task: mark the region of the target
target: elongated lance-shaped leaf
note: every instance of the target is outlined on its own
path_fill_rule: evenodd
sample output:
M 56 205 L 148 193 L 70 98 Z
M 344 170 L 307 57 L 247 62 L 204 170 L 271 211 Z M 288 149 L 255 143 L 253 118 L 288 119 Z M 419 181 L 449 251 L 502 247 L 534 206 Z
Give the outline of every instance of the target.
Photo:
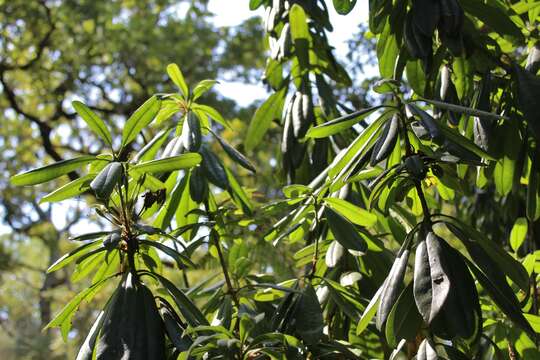
M 183 75 L 180 69 L 177 64 L 172 63 L 167 66 L 167 72 L 172 81 L 177 85 L 181 92 L 184 97 L 188 97 L 189 93 L 189 89 L 186 83 Z
M 196 266 L 189 257 L 173 249 L 168 246 L 158 242 L 139 239 L 139 243 L 149 246 L 154 247 L 169 256 L 173 258 L 176 262 L 179 268 L 182 269 L 186 268 L 187 266 L 196 267 Z
M 102 280 L 92 285 L 79 293 L 67 304 L 63 308 L 45 327 L 45 329 L 55 327 L 61 327 L 62 334 L 65 340 L 71 327 L 71 320 L 74 314 L 79 307 L 82 301 L 94 295 L 106 284 L 106 281 L 113 277 L 114 275 Z
M 52 202 L 56 202 L 68 199 L 79 195 L 83 193 L 89 189 L 89 185 L 91 181 L 97 174 L 89 174 L 84 176 L 70 182 L 64 185 L 43 197 L 40 201 L 40 203 Z
M 86 155 L 71 159 L 60 161 L 46 166 L 21 173 L 11 177 L 10 181 L 12 185 L 20 186 L 27 185 L 35 185 L 49 181 L 76 170 L 82 166 L 88 164 L 93 161 L 100 160 L 94 156 Z
M 79 351 L 77 356 L 75 360 L 92 360 L 93 353 L 96 341 L 103 322 L 104 311 L 101 311 L 98 315 L 85 340 Z
M 367 249 L 367 244 L 363 237 L 356 230 L 351 222 L 330 208 L 325 208 L 325 215 L 331 230 L 335 238 L 341 245 L 347 249 L 356 251 L 365 252 Z
M 247 151 L 251 151 L 260 143 L 271 124 L 274 119 L 280 119 L 284 103 L 284 99 L 286 94 L 286 88 L 284 87 L 283 89 L 271 95 L 256 111 L 249 125 L 245 140 L 245 147 Z
M 112 138 L 110 133 L 107 127 L 101 118 L 100 118 L 87 106 L 83 103 L 79 101 L 73 101 L 72 104 L 76 111 L 86 123 L 91 130 L 101 139 L 105 141 L 109 146 L 112 146 Z
M 431 99 L 427 99 L 421 98 L 423 99 L 417 101 L 423 101 L 431 104 L 436 107 L 472 116 L 489 118 L 494 120 L 503 119 L 509 119 L 505 116 L 481 110 L 475 109 L 459 105 L 453 104 Z
M 324 199 L 324 203 L 329 207 L 344 217 L 351 222 L 357 225 L 368 227 L 373 226 L 377 221 L 377 216 L 364 209 L 349 202 L 345 200 L 337 198 L 330 197 Z
M 176 170 L 190 168 L 200 163 L 201 161 L 201 156 L 196 153 L 187 153 L 180 155 L 161 159 L 149 161 L 134 165 L 130 169 L 135 170 L 140 173 L 147 173 L 168 172 Z
M 160 282 L 173 299 L 178 308 L 190 326 L 195 327 L 203 325 L 209 325 L 208 321 L 198 308 L 195 305 L 187 296 L 186 294 L 179 289 L 170 281 L 164 277 L 158 274 L 144 271 L 146 272 L 141 272 L 142 274 L 147 275 L 153 277 Z
M 395 303 L 403 287 L 403 282 L 409 256 L 409 250 L 405 250 L 401 255 L 396 258 L 388 276 L 382 286 L 381 298 L 377 312 L 377 318 L 376 325 L 379 330 L 382 330 L 383 326 Z
M 413 284 L 411 283 L 399 294 L 398 292 L 399 297 L 391 305 L 391 310 L 387 317 L 386 324 L 384 330 L 387 341 L 391 347 L 395 347 L 401 339 L 412 341 L 415 338 L 422 323 L 422 318 L 419 313 L 415 303 L 413 292 Z
M 141 131 L 144 128 L 152 122 L 159 111 L 161 106 L 161 100 L 156 97 L 158 96 L 152 96 L 135 111 L 126 122 L 123 129 L 122 136 L 122 140 L 121 147 L 123 148 L 134 140 Z
M 330 136 L 340 132 L 349 128 L 356 124 L 377 110 L 383 108 L 383 105 L 377 106 L 353 112 L 320 125 L 312 128 L 307 132 L 306 137 L 315 138 L 322 138 Z
M 210 129 L 211 132 L 216 138 L 222 147 L 232 160 L 236 162 L 243 167 L 248 170 L 254 173 L 256 172 L 255 168 L 247 158 L 241 153 L 232 146 L 226 142 L 223 138 Z
M 416 250 L 414 277 L 414 296 L 418 309 L 424 320 L 428 325 L 436 317 L 443 306 L 449 293 L 451 284 L 449 279 L 447 266 L 442 249 L 441 241 L 444 241 L 432 232 L 429 232 L 425 239 L 421 240 Z
M 72 262 L 80 258 L 89 251 L 94 249 L 95 245 L 98 245 L 99 240 L 95 240 L 91 242 L 86 244 L 85 244 L 66 254 L 61 257 L 57 260 L 47 269 L 47 273 L 55 271 L 62 268 Z

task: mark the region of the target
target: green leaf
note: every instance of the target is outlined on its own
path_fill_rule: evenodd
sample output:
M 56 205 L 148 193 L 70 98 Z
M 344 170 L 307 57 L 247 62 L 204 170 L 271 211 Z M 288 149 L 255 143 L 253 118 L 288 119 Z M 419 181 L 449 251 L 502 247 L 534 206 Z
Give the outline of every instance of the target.
M 399 52 L 399 48 L 397 43 L 396 36 L 392 32 L 392 26 L 394 25 L 387 22 L 382 33 L 380 34 L 377 42 L 377 46 L 376 51 L 378 60 L 379 68 L 379 72 L 382 78 L 393 78 L 396 60 L 398 56 Z
M 111 135 L 107 127 L 101 118 L 100 118 L 89 108 L 83 103 L 79 101 L 73 101 L 72 104 L 75 110 L 81 117 L 86 123 L 89 127 L 98 137 L 106 142 L 110 146 L 112 146 L 112 140 Z
M 154 273 L 146 272 L 141 273 L 153 277 L 160 282 L 173 299 L 179 310 L 185 318 L 187 322 L 190 326 L 195 327 L 203 325 L 205 326 L 209 325 L 209 324 L 206 318 L 187 296 L 170 281 L 164 277 L 158 274 Z
M 305 137 L 316 138 L 324 138 L 333 135 L 351 127 L 359 122 L 371 114 L 375 111 L 386 106 L 383 105 L 373 107 L 369 108 L 360 110 L 343 116 L 330 121 L 318 126 L 310 128 Z
M 159 111 L 161 107 L 161 100 L 158 99 L 157 96 L 152 96 L 135 111 L 126 122 L 123 129 L 122 135 L 122 139 L 121 148 L 123 148 L 127 145 L 134 141 L 137 136 L 141 131 L 144 128 L 152 122 Z
M 519 28 L 511 19 L 508 13 L 496 6 L 480 1 L 460 1 L 460 4 L 465 12 L 469 13 L 483 22 L 496 32 L 502 35 L 508 35 L 515 38 L 515 40 L 522 42 L 524 39 L 523 34 Z
M 289 18 L 291 37 L 294 43 L 295 50 L 295 54 L 298 59 L 299 63 L 301 69 L 307 69 L 309 65 L 309 38 L 310 38 L 308 26 L 308 20 L 303 8 L 298 4 L 293 4 L 289 11 Z
M 227 169 L 224 169 L 227 175 L 227 179 L 230 187 L 229 187 L 228 191 L 233 199 L 237 206 L 241 207 L 244 213 L 248 215 L 252 214 L 252 206 L 249 198 L 240 184 L 236 179 L 232 173 L 232 172 Z
M 215 185 L 225 190 L 229 189 L 229 184 L 226 172 L 224 166 L 214 153 L 206 148 L 201 148 L 202 162 L 201 166 L 207 179 Z
M 60 161 L 49 165 L 12 176 L 10 180 L 11 184 L 17 186 L 40 184 L 54 179 L 71 172 L 93 161 L 100 160 L 94 156 L 86 155 L 71 159 Z
M 210 130 L 211 132 L 216 138 L 222 147 L 232 160 L 236 162 L 243 167 L 251 172 L 256 173 L 256 169 L 244 155 L 238 151 L 217 134 L 214 131 Z
M 172 191 L 168 191 L 170 194 L 164 204 L 161 208 L 153 224 L 155 226 L 163 230 L 164 230 L 169 226 L 172 219 L 179 205 L 183 192 L 187 189 L 188 181 L 189 177 L 185 176 L 176 183 Z
M 438 123 L 441 132 L 446 139 L 460 146 L 482 158 L 489 160 L 496 160 L 492 156 L 483 150 L 479 147 L 473 142 L 456 131 L 450 128 L 445 124 L 441 122 Z
M 392 308 L 388 316 L 385 329 L 386 340 L 391 347 L 397 346 L 401 339 L 405 339 L 409 341 L 414 339 L 422 323 L 422 318 L 417 309 L 413 292 L 413 287 L 411 282 L 402 292 Z
M 200 163 L 202 158 L 198 153 L 184 153 L 184 154 L 176 156 L 164 158 L 163 159 L 153 160 L 137 164 L 131 167 L 130 169 L 142 173 L 147 173 L 168 172 L 176 170 L 190 168 Z
M 197 266 L 185 255 L 181 253 L 176 250 L 156 241 L 151 241 L 139 239 L 139 243 L 145 245 L 153 247 L 157 249 L 174 259 L 180 269 L 184 269 L 188 266 L 195 267 Z
M 409 250 L 404 250 L 402 254 L 396 258 L 387 277 L 382 286 L 381 297 L 377 313 L 376 327 L 381 331 L 402 289 L 409 256 Z M 414 302 L 414 297 L 412 301 Z
M 331 230 L 335 238 L 341 245 L 347 249 L 356 251 L 365 252 L 367 249 L 367 244 L 365 240 L 348 220 L 330 208 L 325 208 L 325 215 Z
M 519 135 L 519 131 L 515 126 L 509 125 L 503 125 L 502 129 L 504 129 L 503 150 L 503 157 L 497 161 L 493 174 L 496 189 L 498 194 L 505 196 L 509 194 L 514 185 L 514 176 L 516 171 L 516 167 L 520 150 L 520 146 L 516 146 L 521 143 L 521 139 Z
M 256 111 L 250 123 L 245 139 L 245 147 L 247 151 L 252 151 L 260 143 L 271 124 L 273 120 L 280 120 L 283 108 L 285 95 L 287 89 L 284 88 L 279 91 L 271 95 Z
M 219 83 L 218 81 L 214 80 L 205 79 L 198 83 L 195 87 L 193 91 L 193 100 L 196 100 L 201 96 L 212 88 L 215 84 Z
M 133 159 L 133 162 L 148 161 L 154 159 L 157 153 L 163 144 L 167 139 L 172 129 L 165 129 L 160 131 L 140 150 L 136 154 Z
M 356 328 L 356 336 L 360 335 L 367 327 L 376 314 L 380 301 L 380 295 L 382 291 L 382 286 L 376 293 L 365 308 Z
M 449 271 L 445 259 L 442 242 L 444 241 L 432 232 L 429 232 L 424 240 L 423 238 L 418 245 L 415 255 L 414 278 L 414 297 L 419 311 L 425 322 L 429 325 L 442 309 L 445 302 L 450 291 Z
M 313 286 L 308 283 L 308 284 L 300 296 L 299 296 L 295 314 L 296 324 L 296 330 L 301 338 L 305 341 L 306 344 L 314 344 L 319 341 L 323 334 L 324 323 L 322 310 Z
M 215 121 L 217 122 L 226 128 L 231 129 L 230 125 L 216 109 L 210 106 L 201 104 L 193 103 L 192 105 L 192 109 L 197 110 L 199 110 L 203 112 Z
M 419 59 L 415 60 L 411 60 L 407 61 L 406 66 L 406 74 L 408 82 L 411 87 L 415 93 L 422 96 L 424 93 L 426 82 L 425 74 L 423 70 L 422 60 Z
M 464 106 L 453 104 L 431 99 L 424 99 L 424 98 L 418 101 L 424 101 L 433 105 L 436 107 L 472 116 L 489 118 L 494 120 L 503 119 L 507 119 L 507 117 L 493 113 L 480 110 L 476 109 L 469 108 Z
M 377 216 L 364 209 L 352 204 L 345 200 L 337 198 L 325 198 L 324 201 L 327 206 L 341 215 L 354 224 L 366 227 L 370 227 L 374 225 L 377 221 Z
M 47 270 L 47 274 L 53 272 L 62 268 L 85 255 L 93 250 L 98 246 L 95 245 L 100 245 L 101 241 L 99 239 L 83 245 L 57 259 Z
M 97 198 L 100 199 L 107 200 L 113 192 L 114 188 L 120 180 L 122 175 L 123 169 L 123 165 L 119 162 L 111 162 L 104 168 L 100 172 L 93 180 L 90 184 L 90 187 L 94 192 Z
M 71 320 L 78 309 L 83 300 L 94 295 L 105 285 L 106 281 L 112 277 L 112 276 L 100 281 L 92 285 L 79 293 L 45 326 L 45 329 L 55 327 L 61 327 L 61 331 L 65 342 L 67 340 L 68 334 L 71 327 Z
M 264 0 L 250 0 L 249 5 L 250 10 L 255 10 L 261 6 L 264 2 Z
M 515 222 L 511 231 L 510 238 L 510 244 L 513 250 L 516 252 L 522 244 L 526 238 L 527 233 L 528 229 L 528 222 L 526 218 L 520 216 Z
M 91 181 L 97 174 L 89 174 L 84 176 L 70 182 L 66 184 L 46 195 L 40 200 L 40 204 L 49 202 L 49 203 L 62 201 L 79 195 L 83 193 L 89 189 L 89 185 Z
M 176 64 L 172 63 L 167 66 L 167 72 L 169 76 L 171 79 L 180 90 L 183 96 L 186 97 L 189 95 L 189 90 L 184 78 L 184 77 L 180 69 Z
M 335 9 L 337 13 L 341 15 L 345 15 L 349 13 L 354 7 L 356 3 L 357 0 L 333 0 L 333 4 Z
M 487 292 L 501 310 L 517 325 L 530 334 L 533 335 L 534 331 L 529 324 L 520 309 L 514 295 L 510 296 L 505 289 L 509 286 L 501 282 L 505 280 L 495 277 L 489 276 L 486 274 L 470 261 L 466 259 L 469 265 L 469 267 L 477 279 L 478 281 Z

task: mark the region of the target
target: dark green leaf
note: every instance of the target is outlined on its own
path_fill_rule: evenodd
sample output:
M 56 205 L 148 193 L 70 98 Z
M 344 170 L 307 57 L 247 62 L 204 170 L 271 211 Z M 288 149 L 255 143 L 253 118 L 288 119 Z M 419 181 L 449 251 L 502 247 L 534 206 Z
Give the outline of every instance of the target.
M 356 0 L 333 0 L 333 4 L 335 9 L 337 13 L 341 15 L 345 15 L 349 13 L 354 7 L 356 3 Z
M 357 232 L 352 223 L 334 211 L 329 208 L 325 208 L 325 215 L 331 230 L 335 238 L 341 245 L 347 249 L 356 251 L 365 252 L 367 249 L 367 244 L 363 237 Z
M 90 188 L 94 191 L 95 194 L 98 199 L 107 200 L 113 192 L 115 186 L 117 185 L 121 178 L 123 170 L 123 165 L 118 162 L 111 162 L 104 168 L 100 172 L 93 180 L 90 184 Z
M 450 290 L 450 281 L 448 275 L 449 270 L 445 260 L 445 256 L 441 242 L 444 241 L 432 232 L 429 232 L 425 239 L 421 240 L 416 249 L 414 275 L 414 296 L 418 309 L 424 320 L 429 325 L 443 307 Z

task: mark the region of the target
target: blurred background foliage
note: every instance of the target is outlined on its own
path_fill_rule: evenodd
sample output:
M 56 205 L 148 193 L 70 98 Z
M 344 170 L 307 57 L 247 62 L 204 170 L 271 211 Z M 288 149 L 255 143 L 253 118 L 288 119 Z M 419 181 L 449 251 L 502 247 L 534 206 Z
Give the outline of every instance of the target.
M 214 27 L 207 0 L 180 1 L 176 0 L 119 0 L 113 1 L 73 0 L 54 1 L 36 0 L 0 1 L 0 150 L 3 160 L 0 164 L 0 170 L 6 174 L 84 153 L 95 153 L 100 146 L 76 117 L 70 104 L 75 97 L 88 104 L 120 132 L 124 119 L 152 94 L 171 86 L 164 71 L 167 63 L 180 63 L 189 83 L 208 78 L 222 78 L 253 82 L 257 80 L 264 60 L 263 33 L 259 19 L 254 18 L 234 27 Z M 39 189 L 10 187 L 5 176 L 0 178 L 1 210 L 2 221 L 0 247 L 0 359 L 73 359 L 81 339 L 78 329 L 88 329 L 91 318 L 90 310 L 82 306 L 67 346 L 63 343 L 57 330 L 41 331 L 54 314 L 83 285 L 69 281 L 69 271 L 47 275 L 44 270 L 70 246 L 66 239 L 75 232 L 79 232 L 92 225 L 92 218 L 81 223 L 82 214 L 76 201 L 61 204 L 64 209 L 38 205 L 39 192 L 53 189 L 55 182 Z M 215 92 L 210 92 L 204 101 L 219 108 L 222 114 L 233 121 L 236 129 L 244 128 L 256 106 L 240 108 L 234 101 Z

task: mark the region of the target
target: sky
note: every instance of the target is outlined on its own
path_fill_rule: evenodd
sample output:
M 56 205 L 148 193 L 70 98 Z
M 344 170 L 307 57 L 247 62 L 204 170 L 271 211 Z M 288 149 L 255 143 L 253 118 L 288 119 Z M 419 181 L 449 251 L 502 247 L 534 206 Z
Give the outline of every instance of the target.
M 359 23 L 367 21 L 368 17 L 368 1 L 358 1 L 355 7 L 350 13 L 345 16 L 337 14 L 332 6 L 331 1 L 327 0 L 330 13 L 330 21 L 334 27 L 333 32 L 327 34 L 331 46 L 335 47 L 335 55 L 337 59 L 344 59 L 348 50 L 347 42 L 356 31 Z M 264 11 L 262 6 L 256 11 L 251 11 L 248 5 L 250 0 L 211 0 L 209 3 L 209 10 L 215 14 L 214 23 L 217 26 L 233 26 L 238 25 L 250 17 L 255 16 L 262 16 Z M 241 106 L 246 106 L 250 104 L 255 100 L 266 98 L 268 94 L 262 84 L 247 85 L 241 82 L 226 81 L 220 78 L 220 84 L 216 86 L 216 89 L 234 100 Z M 233 4 L 237 4 L 235 8 Z

